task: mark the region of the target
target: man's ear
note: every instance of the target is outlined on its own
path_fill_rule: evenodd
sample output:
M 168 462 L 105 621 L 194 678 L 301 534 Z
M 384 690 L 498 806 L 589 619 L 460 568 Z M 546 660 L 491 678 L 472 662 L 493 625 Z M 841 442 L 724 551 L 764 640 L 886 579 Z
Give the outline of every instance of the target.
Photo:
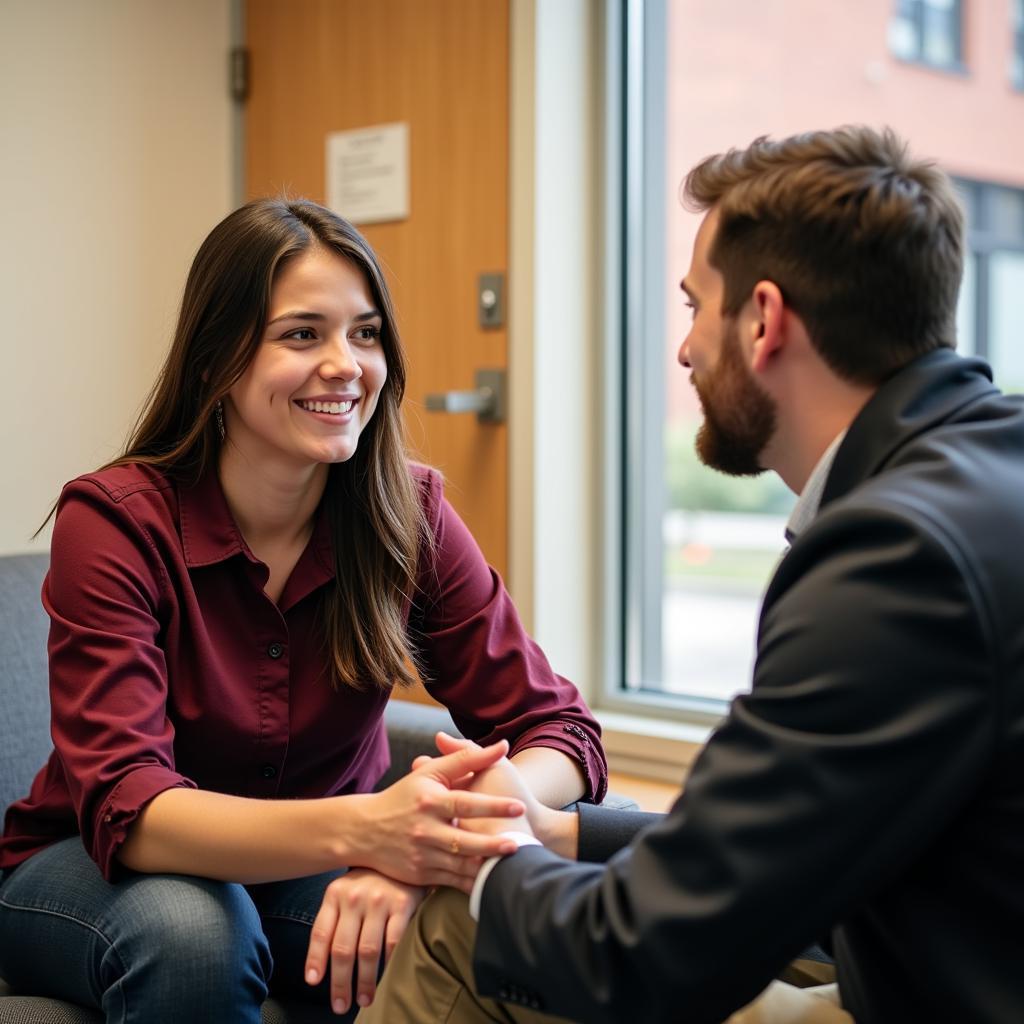
M 751 369 L 762 373 L 767 369 L 771 360 L 780 352 L 786 341 L 783 325 L 785 306 L 781 291 L 773 281 L 761 280 L 754 286 L 750 302 L 751 329 L 753 334 L 751 358 Z

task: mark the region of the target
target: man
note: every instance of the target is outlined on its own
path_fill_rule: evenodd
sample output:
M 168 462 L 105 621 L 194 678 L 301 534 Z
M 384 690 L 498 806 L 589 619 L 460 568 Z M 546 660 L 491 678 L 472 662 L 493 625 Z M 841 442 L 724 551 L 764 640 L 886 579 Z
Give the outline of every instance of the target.
M 962 269 L 962 216 L 947 177 L 931 165 L 911 159 L 895 135 L 854 127 L 750 145 L 703 161 L 686 178 L 686 198 L 704 214 L 683 288 L 695 315 L 679 354 L 704 405 L 698 450 L 706 463 L 734 475 L 774 470 L 800 497 L 790 523 L 793 542 L 764 595 L 752 691 L 738 699 L 703 751 L 672 812 L 601 864 L 576 863 L 540 846 L 526 846 L 482 870 L 472 897 L 479 902 L 475 941 L 463 898 L 449 891 L 428 901 L 389 969 L 368 1021 L 544 1020 L 535 1010 L 585 1022 L 719 1022 L 751 1002 L 801 949 L 831 932 L 842 1009 L 773 984 L 742 1019 L 806 1020 L 1007 1022 L 1024 1020 L 1024 615 L 1024 405 L 994 388 L 986 364 L 954 354 L 955 306 Z M 596 808 L 560 821 L 562 849 L 585 856 L 596 840 L 609 842 L 606 813 Z M 503 766 L 473 780 L 478 789 L 513 785 Z M 766 1006 L 775 996 L 797 999 L 794 1013 Z M 532 817 L 518 828 L 553 827 Z

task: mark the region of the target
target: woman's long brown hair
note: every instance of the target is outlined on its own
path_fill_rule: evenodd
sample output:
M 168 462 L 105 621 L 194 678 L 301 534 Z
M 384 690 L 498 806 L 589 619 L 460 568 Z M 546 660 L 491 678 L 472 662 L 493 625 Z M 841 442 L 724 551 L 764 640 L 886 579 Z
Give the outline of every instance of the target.
M 335 685 L 388 687 L 412 682 L 415 657 L 403 625 L 403 609 L 413 592 L 420 548 L 430 543 L 415 484 L 409 472 L 399 409 L 406 383 L 406 364 L 384 275 L 369 244 L 349 222 L 309 200 L 259 199 L 246 204 L 219 223 L 200 247 L 189 273 L 172 348 L 128 441 L 123 455 L 109 464 L 142 463 L 157 467 L 188 484 L 216 468 L 220 442 L 213 411 L 254 357 L 268 317 L 272 284 L 285 262 L 317 245 L 332 250 L 364 272 L 382 319 L 381 341 L 389 371 L 376 408 L 351 459 L 330 467 L 324 499 L 332 533 L 336 578 L 323 603 L 323 621 Z

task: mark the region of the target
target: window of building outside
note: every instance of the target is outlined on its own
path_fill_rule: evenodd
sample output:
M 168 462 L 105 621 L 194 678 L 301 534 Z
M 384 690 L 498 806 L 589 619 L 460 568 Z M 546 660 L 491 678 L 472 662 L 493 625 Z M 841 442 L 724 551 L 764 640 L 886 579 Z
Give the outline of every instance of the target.
M 1011 15 L 1013 30 L 1010 70 L 1011 81 L 1015 88 L 1024 91 L 1024 0 L 1011 0 L 1012 4 Z
M 961 0 L 895 0 L 893 13 L 888 30 L 888 39 L 891 52 L 902 60 L 920 62 L 937 68 L 957 69 L 962 66 Z
M 621 457 L 623 601 L 621 667 L 607 694 L 612 708 L 655 704 L 661 714 L 722 713 L 727 700 L 750 685 L 760 598 L 785 545 L 783 530 L 795 498 L 773 474 L 733 480 L 701 465 L 693 447 L 701 413 L 686 371 L 675 360 L 690 321 L 678 283 L 687 271 L 699 216 L 682 209 L 678 191 L 688 169 L 705 156 L 768 134 L 774 136 L 854 122 L 893 126 L 916 154 L 933 157 L 954 177 L 968 216 L 968 251 L 958 313 L 959 349 L 991 360 L 998 385 L 1024 391 L 1024 357 L 1016 297 L 1024 293 L 1024 95 L 1006 87 L 1006 59 L 1016 26 L 1005 18 L 1005 38 L 972 31 L 970 17 L 981 5 L 965 5 L 965 35 L 987 45 L 971 51 L 971 76 L 942 76 L 893 56 L 889 40 L 893 0 L 862 0 L 855 4 L 823 4 L 818 0 L 782 0 L 742 3 L 743 15 L 717 0 L 627 0 L 610 10 L 610 32 L 621 32 L 624 160 L 621 168 L 623 283 L 620 347 L 626 441 Z

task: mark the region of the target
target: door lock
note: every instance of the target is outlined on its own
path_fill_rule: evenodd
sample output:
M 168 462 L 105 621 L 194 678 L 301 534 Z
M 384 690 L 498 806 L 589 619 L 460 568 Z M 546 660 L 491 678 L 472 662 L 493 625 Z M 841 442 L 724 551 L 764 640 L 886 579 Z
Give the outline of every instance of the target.
M 480 326 L 484 328 L 495 328 L 503 326 L 505 322 L 505 275 L 501 273 L 488 273 L 479 275 L 478 282 L 478 321 Z

